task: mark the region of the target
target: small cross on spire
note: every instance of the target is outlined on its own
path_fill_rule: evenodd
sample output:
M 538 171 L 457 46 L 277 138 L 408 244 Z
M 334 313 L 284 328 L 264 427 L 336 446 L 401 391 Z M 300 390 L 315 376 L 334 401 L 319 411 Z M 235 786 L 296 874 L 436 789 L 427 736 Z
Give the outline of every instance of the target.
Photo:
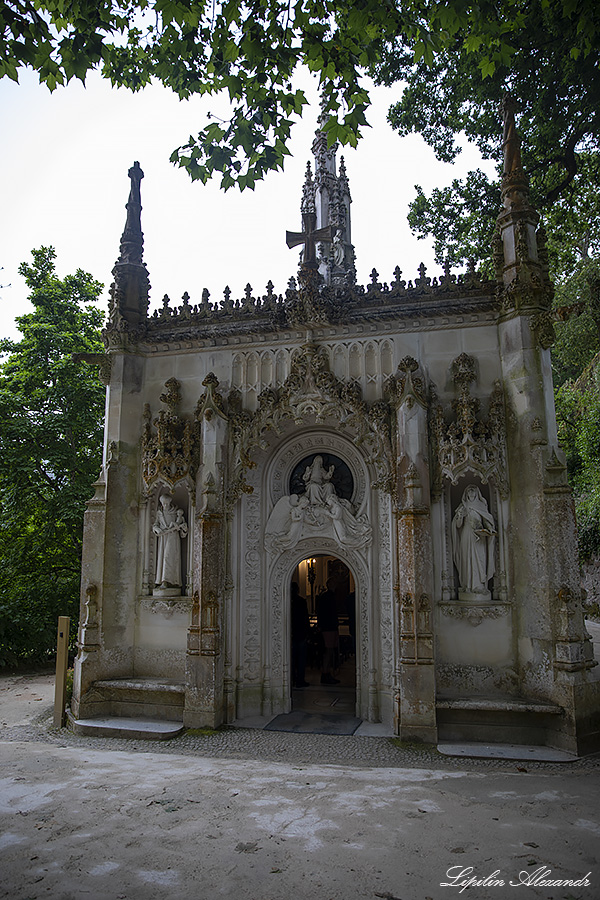
M 304 245 L 304 253 L 303 257 L 302 268 L 315 269 L 319 267 L 316 258 L 316 244 L 319 242 L 325 242 L 332 243 L 335 231 L 334 227 L 330 225 L 316 229 L 316 212 L 302 212 L 303 230 L 301 233 L 286 231 L 286 242 L 288 247 L 292 248 L 300 245 Z

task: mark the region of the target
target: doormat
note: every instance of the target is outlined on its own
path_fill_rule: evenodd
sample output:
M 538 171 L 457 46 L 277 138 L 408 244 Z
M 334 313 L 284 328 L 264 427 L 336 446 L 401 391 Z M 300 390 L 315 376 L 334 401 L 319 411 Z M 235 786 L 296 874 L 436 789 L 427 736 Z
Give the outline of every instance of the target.
M 353 716 L 333 715 L 309 713 L 299 710 L 286 714 L 279 714 L 265 726 L 263 730 L 297 733 L 307 733 L 337 735 L 352 735 L 361 723 L 361 719 Z

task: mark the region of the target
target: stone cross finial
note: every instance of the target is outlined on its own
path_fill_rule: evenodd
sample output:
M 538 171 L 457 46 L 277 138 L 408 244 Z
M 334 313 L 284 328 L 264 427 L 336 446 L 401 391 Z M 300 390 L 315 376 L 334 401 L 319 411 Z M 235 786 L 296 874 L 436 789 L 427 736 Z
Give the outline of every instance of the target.
M 301 233 L 286 231 L 286 242 L 289 249 L 300 245 L 304 245 L 304 252 L 302 268 L 318 268 L 318 264 L 316 258 L 316 243 L 321 242 L 332 243 L 335 230 L 331 225 L 316 229 L 316 212 L 302 212 L 303 230 Z

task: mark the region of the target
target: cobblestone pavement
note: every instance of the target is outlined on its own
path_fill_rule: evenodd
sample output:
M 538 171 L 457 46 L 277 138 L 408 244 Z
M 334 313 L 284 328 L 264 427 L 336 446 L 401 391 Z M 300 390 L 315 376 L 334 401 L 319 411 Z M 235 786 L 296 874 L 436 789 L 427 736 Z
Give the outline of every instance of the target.
M 411 768 L 435 765 L 436 769 L 469 771 L 492 770 L 511 772 L 527 770 L 548 773 L 580 773 L 600 775 L 600 754 L 564 763 L 456 758 L 443 755 L 432 745 L 406 744 L 394 738 L 284 733 L 245 728 L 224 727 L 214 732 L 202 733 L 198 730 L 190 730 L 175 738 L 165 741 L 82 736 L 73 734 L 68 728 L 53 729 L 51 710 L 47 708 L 38 715 L 31 724 L 0 729 L 0 740 L 45 742 L 59 746 L 86 749 L 200 756 L 209 758 L 240 759 L 297 764 L 328 764 L 364 767 Z

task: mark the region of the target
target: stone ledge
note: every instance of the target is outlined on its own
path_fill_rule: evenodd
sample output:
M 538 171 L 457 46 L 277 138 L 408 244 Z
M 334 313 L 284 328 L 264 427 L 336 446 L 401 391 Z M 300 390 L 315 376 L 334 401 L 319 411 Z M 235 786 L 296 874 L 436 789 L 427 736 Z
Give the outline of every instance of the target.
M 439 698 L 436 702 L 436 709 L 506 712 L 547 714 L 557 715 L 562 714 L 563 709 L 555 704 L 515 699 L 490 699 L 480 698 L 476 699 L 446 698 Z
M 93 687 L 98 689 L 102 689 L 163 692 L 181 694 L 185 694 L 185 684 L 173 680 L 154 678 L 149 676 L 142 678 L 135 678 L 113 679 L 101 680 L 94 682 Z

